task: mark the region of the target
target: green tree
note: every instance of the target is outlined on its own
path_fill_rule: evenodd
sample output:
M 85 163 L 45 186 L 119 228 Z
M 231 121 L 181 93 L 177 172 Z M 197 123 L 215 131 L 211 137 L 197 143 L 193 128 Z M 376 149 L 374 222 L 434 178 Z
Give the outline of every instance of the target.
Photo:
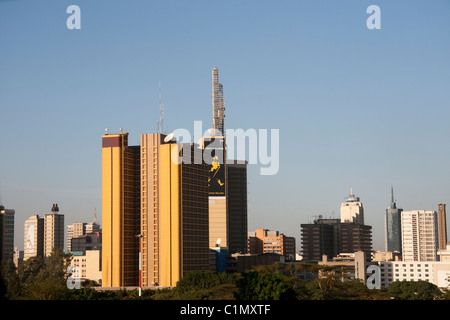
M 44 266 L 44 260 L 40 257 L 32 257 L 22 262 L 18 269 L 18 274 L 20 282 L 22 286 L 26 286 L 34 282 L 35 279 L 37 275 Z
M 18 275 L 17 270 L 12 260 L 2 261 L 1 267 L 2 281 L 4 281 L 5 290 L 4 297 L 9 300 L 14 300 L 20 297 L 21 291 L 21 287 L 20 280 Z
M 40 258 L 32 258 L 24 262 L 19 272 L 19 277 L 23 286 L 23 298 L 35 300 L 49 300 L 64 299 L 69 289 L 67 288 L 66 279 L 66 271 L 70 263 L 71 255 L 64 254 L 61 248 L 52 252 L 52 254 L 44 260 Z
M 398 281 L 391 284 L 388 289 L 388 293 L 395 299 L 400 300 L 432 300 L 441 298 L 442 294 L 439 288 L 435 285 L 429 282 L 425 281 Z
M 272 273 L 263 274 L 253 271 L 247 273 L 243 273 L 241 278 L 237 282 L 237 286 L 238 290 L 235 295 L 236 300 L 286 300 L 295 299 L 295 292 L 291 284 L 284 281 L 286 277 L 278 273 L 274 274 Z
M 235 275 L 231 274 L 223 272 L 224 273 L 219 273 L 211 271 L 195 271 L 188 273 L 182 278 L 177 283 L 176 287 L 179 292 L 184 292 L 189 291 L 195 289 L 210 289 L 221 284 L 229 283 L 233 285 L 236 281 Z

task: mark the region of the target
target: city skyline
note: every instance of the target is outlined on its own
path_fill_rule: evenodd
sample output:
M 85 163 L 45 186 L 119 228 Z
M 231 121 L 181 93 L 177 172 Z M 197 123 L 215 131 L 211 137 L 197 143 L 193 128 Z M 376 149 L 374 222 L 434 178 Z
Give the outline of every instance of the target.
M 24 221 L 32 215 L 50 213 L 50 203 L 59 203 L 65 216 L 65 224 L 93 221 L 95 209 L 101 222 L 101 155 L 98 151 L 105 128 L 115 132 L 122 128 L 130 133 L 130 145 L 137 144 L 142 133 L 156 133 L 160 104 L 158 88 L 160 82 L 165 109 L 165 125 L 170 132 L 178 128 L 193 129 L 194 121 L 201 121 L 211 128 L 211 68 L 219 68 L 226 114 L 225 128 L 280 129 L 280 171 L 274 176 L 260 176 L 258 165 L 248 165 L 248 230 L 273 229 L 295 238 L 300 249 L 300 224 L 312 222 L 316 215 L 339 218 L 339 207 L 351 189 L 363 202 L 365 223 L 372 226 L 374 250 L 384 250 L 384 214 L 390 203 L 390 187 L 394 186 L 397 205 L 405 210 L 438 210 L 438 204 L 450 202 L 450 151 L 445 147 L 450 139 L 448 82 L 450 43 L 443 41 L 450 28 L 450 4 L 444 1 L 426 2 L 389 1 L 297 2 L 256 1 L 217 3 L 207 1 L 159 3 L 136 2 L 133 7 L 120 3 L 78 1 L 82 19 L 80 31 L 66 28 L 66 9 L 72 2 L 0 1 L 0 37 L 6 50 L 0 50 L 0 113 L 1 117 L 0 204 L 15 210 L 15 246 L 23 248 Z M 366 8 L 372 4 L 381 6 L 381 30 L 368 30 Z

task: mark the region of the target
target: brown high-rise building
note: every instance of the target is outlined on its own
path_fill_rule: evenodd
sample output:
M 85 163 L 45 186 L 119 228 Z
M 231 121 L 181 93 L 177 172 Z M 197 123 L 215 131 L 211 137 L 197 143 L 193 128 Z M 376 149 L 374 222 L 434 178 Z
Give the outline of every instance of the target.
M 438 232 L 439 248 L 437 249 L 443 250 L 447 249 L 446 248 L 447 242 L 447 238 L 446 217 L 446 204 L 439 204 L 438 209 Z
M 341 253 L 353 253 L 357 251 L 361 251 L 368 252 L 372 251 L 372 237 L 371 226 L 355 223 L 347 222 L 343 222 L 339 219 L 317 219 L 311 224 L 301 224 L 302 236 L 302 251 L 303 259 L 308 260 L 322 260 L 322 255 L 327 255 L 328 258 L 331 259 Z
M 15 210 L 11 209 L 4 209 L 6 208 L 0 204 L 0 260 L 8 261 L 9 260 L 13 260 L 14 250 L 14 222 Z
M 301 224 L 303 259 L 308 260 L 315 260 L 319 261 L 322 260 L 322 255 L 327 255 L 328 259 L 331 259 L 339 253 L 341 245 L 340 242 L 340 231 L 339 227 L 340 223 L 340 219 L 317 219 L 311 224 Z
M 159 134 L 146 134 L 141 136 L 142 192 L 142 244 L 143 248 L 142 257 L 142 286 L 173 286 L 189 271 L 209 270 L 208 194 L 208 166 L 202 162 L 201 155 L 195 144 L 180 144 L 174 143 L 169 140 L 164 141 L 165 135 Z M 171 156 L 180 154 L 184 161 L 177 163 Z
M 137 236 L 140 232 L 140 146 L 128 146 L 128 133 L 119 133 L 117 134 L 107 134 L 102 137 L 102 223 L 103 227 L 102 244 L 102 286 L 107 287 L 136 286 L 139 282 L 139 259 L 139 244 Z
M 247 232 L 248 234 L 247 191 L 247 163 L 244 161 L 241 162 L 228 160 L 226 173 L 227 177 L 226 181 L 227 183 L 227 201 L 228 237 L 228 254 L 239 253 L 246 253 L 248 249 Z

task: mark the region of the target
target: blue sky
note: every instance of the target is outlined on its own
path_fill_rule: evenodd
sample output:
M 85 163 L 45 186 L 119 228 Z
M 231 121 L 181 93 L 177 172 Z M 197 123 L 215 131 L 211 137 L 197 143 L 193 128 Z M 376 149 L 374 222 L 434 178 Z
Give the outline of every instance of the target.
M 66 223 L 93 221 L 95 207 L 101 222 L 101 137 L 107 127 L 112 133 L 122 128 L 130 133 L 130 144 L 139 144 L 139 134 L 155 132 L 159 113 L 158 83 L 161 83 L 166 125 L 170 132 L 180 127 L 192 130 L 194 121 L 202 121 L 205 129 L 211 125 L 211 70 L 216 65 L 223 85 L 227 128 L 280 129 L 280 170 L 276 176 L 260 176 L 257 164 L 249 167 L 249 231 L 259 228 L 273 229 L 295 237 L 300 246 L 300 224 L 313 221 L 313 216 L 339 217 L 339 205 L 352 189 L 365 205 L 365 223 L 373 226 L 374 249 L 384 250 L 383 214 L 390 201 L 390 188 L 393 184 L 398 205 L 405 209 L 437 210 L 437 204 L 450 202 L 449 162 L 450 118 L 450 3 L 445 0 L 431 1 L 312 1 L 233 0 L 227 1 L 154 1 L 10 0 L 0 2 L 0 203 L 16 210 L 16 245 L 23 249 L 23 223 L 30 215 L 47 213 L 55 202 L 66 215 Z M 73 3 L 81 7 L 81 30 L 66 29 L 67 7 Z M 368 30 L 366 8 L 374 3 L 381 8 L 381 30 Z

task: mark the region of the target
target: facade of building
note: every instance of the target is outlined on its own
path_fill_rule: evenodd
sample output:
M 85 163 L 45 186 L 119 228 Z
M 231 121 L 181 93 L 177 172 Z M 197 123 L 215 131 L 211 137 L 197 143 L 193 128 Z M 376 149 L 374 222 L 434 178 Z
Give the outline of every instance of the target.
M 237 253 L 246 253 L 248 249 L 247 237 L 248 229 L 248 210 L 247 206 L 248 202 L 247 197 L 247 163 L 244 161 L 240 162 L 227 160 L 227 197 L 228 221 L 228 250 L 230 254 Z
M 71 245 L 72 251 L 76 251 L 85 253 L 86 251 L 93 250 L 99 250 L 101 253 L 102 243 L 102 233 L 100 232 L 91 232 L 71 239 Z
M 101 227 L 98 223 L 94 221 L 94 222 L 87 223 L 84 230 L 85 232 L 85 234 L 96 232 L 101 232 Z
M 134 286 L 138 285 L 139 255 L 139 244 L 137 236 L 140 232 L 140 146 L 128 146 L 128 133 L 119 133 L 117 134 L 105 134 L 102 138 L 102 240 L 102 286 L 111 287 Z
M 304 260 L 309 260 L 318 261 L 322 260 L 322 255 L 326 255 L 329 260 L 343 253 L 353 253 L 359 251 L 368 252 L 372 252 L 372 230 L 371 226 L 356 223 L 344 222 L 340 219 L 317 219 L 311 224 L 301 224 L 302 242 L 302 255 Z
M 311 224 L 301 224 L 302 255 L 305 260 L 321 261 L 323 255 L 326 255 L 328 259 L 331 259 L 339 254 L 341 246 L 340 243 L 340 231 L 339 227 L 340 223 L 340 219 L 317 219 Z
M 444 204 L 439 204 L 438 207 L 438 239 L 439 249 L 446 249 L 447 243 L 447 235 L 446 214 L 446 205 Z
M 359 251 L 368 252 L 372 251 L 372 226 L 356 223 L 339 223 L 340 235 L 340 253 L 351 253 Z
M 391 200 L 390 207 L 386 209 L 384 220 L 385 224 L 385 250 L 389 252 L 393 252 L 401 255 L 402 244 L 401 235 L 401 213 L 403 209 L 397 207 L 396 203 L 394 199 L 393 188 L 391 188 Z
M 71 240 L 72 238 L 76 238 L 80 236 L 85 234 L 85 229 L 86 223 L 81 222 L 77 222 L 70 225 L 67 225 L 67 251 L 71 251 Z
M 416 210 L 410 211 L 403 211 L 401 215 L 402 237 L 402 261 L 436 261 L 437 259 L 438 240 L 437 235 L 437 215 L 436 211 Z
M 141 135 L 141 141 L 143 148 L 141 157 L 143 172 L 142 195 L 142 244 L 143 248 L 142 257 L 142 283 L 143 287 L 152 286 L 174 286 L 187 272 L 192 271 L 209 270 L 210 264 L 208 222 L 208 166 L 194 157 L 202 155 L 195 152 L 197 145 L 189 144 L 165 143 L 160 134 Z M 192 158 L 188 161 L 177 163 L 172 160 L 172 154 L 181 154 L 183 158 L 189 154 Z
M 341 223 L 351 223 L 364 224 L 364 209 L 359 197 L 356 197 L 351 190 L 349 197 L 345 198 L 345 201 L 341 204 L 340 211 Z
M 450 284 L 450 262 L 432 261 L 386 261 L 382 262 L 378 262 L 381 274 L 381 287 L 389 287 L 394 281 L 426 281 L 432 283 L 441 288 L 449 288 Z
M 86 280 L 90 280 L 100 284 L 102 278 L 101 263 L 101 250 L 89 250 L 84 253 L 76 251 L 73 252 L 73 257 L 71 261 L 72 270 L 73 274 L 73 278 L 82 281 Z
M 64 215 L 59 213 L 59 208 L 57 204 L 54 204 L 52 208 L 52 213 L 46 214 L 44 216 L 44 256 L 46 257 L 50 256 L 55 249 L 64 249 Z
M 250 254 L 257 255 L 269 253 L 274 253 L 285 257 L 286 261 L 294 261 L 296 252 L 295 243 L 295 237 L 288 237 L 276 231 L 264 229 L 257 229 L 256 231 L 248 233 L 248 253 Z
M 209 137 L 202 137 L 201 143 L 205 161 L 209 166 L 209 175 L 208 179 L 209 193 L 209 246 L 214 247 L 218 245 L 228 250 L 229 244 L 229 224 L 228 207 L 227 194 L 228 190 L 226 157 L 225 136 L 211 136 Z
M 0 260 L 8 261 L 9 260 L 13 260 L 14 252 L 14 224 L 15 210 L 11 209 L 5 209 L 5 207 L 0 205 Z
M 41 218 L 36 214 L 27 219 L 24 224 L 24 261 L 30 258 L 35 257 L 44 257 L 44 218 Z

